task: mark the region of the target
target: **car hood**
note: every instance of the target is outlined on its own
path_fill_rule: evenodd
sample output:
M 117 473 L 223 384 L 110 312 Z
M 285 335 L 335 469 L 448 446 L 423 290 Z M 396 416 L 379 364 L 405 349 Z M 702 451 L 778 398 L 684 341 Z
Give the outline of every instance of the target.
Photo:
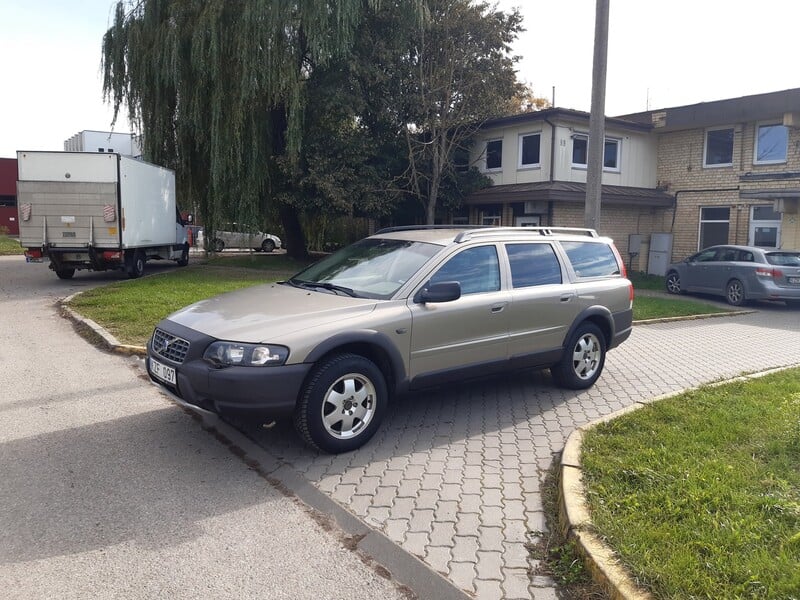
M 291 333 L 309 329 L 335 321 L 357 317 L 373 311 L 378 301 L 372 299 L 354 298 L 321 291 L 296 288 L 289 285 L 265 284 L 224 294 L 198 302 L 169 315 L 168 320 L 190 328 L 218 339 L 250 343 L 274 342 Z

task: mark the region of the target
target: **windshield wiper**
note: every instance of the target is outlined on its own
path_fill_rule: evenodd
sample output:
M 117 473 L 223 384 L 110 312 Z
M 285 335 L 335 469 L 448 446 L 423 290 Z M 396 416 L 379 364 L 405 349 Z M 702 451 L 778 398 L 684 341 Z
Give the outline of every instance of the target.
M 352 297 L 358 297 L 358 294 L 350 288 L 333 284 L 329 282 L 315 282 L 293 279 L 289 281 L 294 285 L 297 285 L 308 288 L 320 288 L 334 292 L 340 292 Z

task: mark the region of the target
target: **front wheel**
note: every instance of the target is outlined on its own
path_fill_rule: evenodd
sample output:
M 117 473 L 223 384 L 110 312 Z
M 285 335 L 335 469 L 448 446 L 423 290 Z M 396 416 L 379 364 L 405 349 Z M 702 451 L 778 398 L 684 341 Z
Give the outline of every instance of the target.
M 269 253 L 275 250 L 275 244 L 271 239 L 267 239 L 262 242 L 261 249 L 264 252 Z
M 388 393 L 384 375 L 372 361 L 354 354 L 339 354 L 326 359 L 315 368 L 309 381 L 303 389 L 294 417 L 295 428 L 308 444 L 319 450 L 331 453 L 341 453 L 357 449 L 367 442 L 376 432 L 385 413 L 388 402 Z
M 181 255 L 181 257 L 176 261 L 178 266 L 183 267 L 188 266 L 189 262 L 189 248 L 188 244 L 184 246 Z
M 728 303 L 734 306 L 742 306 L 746 300 L 743 283 L 737 279 L 733 279 L 726 285 L 726 299 Z
M 223 241 L 219 239 L 215 239 L 214 241 L 213 239 L 213 250 L 216 252 L 221 252 L 225 249 L 225 245 Z
M 606 344 L 604 335 L 596 325 L 587 322 L 580 325 L 570 337 L 565 348 L 564 354 L 559 362 L 551 368 L 551 372 L 558 385 L 570 389 L 585 389 L 591 387 L 599 377 L 604 365 L 606 350 Z
M 672 294 L 678 294 L 682 293 L 680 278 L 677 272 L 672 272 L 668 273 L 665 282 L 666 290 Z

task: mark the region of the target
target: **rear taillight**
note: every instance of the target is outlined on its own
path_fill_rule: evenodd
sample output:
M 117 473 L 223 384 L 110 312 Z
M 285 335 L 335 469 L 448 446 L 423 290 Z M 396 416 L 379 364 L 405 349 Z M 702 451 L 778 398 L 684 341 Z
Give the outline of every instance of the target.
M 758 267 L 755 272 L 757 276 L 764 277 L 779 278 L 783 276 L 782 270 L 763 267 Z
M 629 299 L 631 303 L 633 302 L 634 298 L 634 287 L 632 283 L 630 284 L 629 285 Z
M 24 253 L 27 258 L 34 258 L 38 259 L 42 258 L 43 254 L 41 249 L 40 249 L 28 248 L 30 249 L 26 249 Z

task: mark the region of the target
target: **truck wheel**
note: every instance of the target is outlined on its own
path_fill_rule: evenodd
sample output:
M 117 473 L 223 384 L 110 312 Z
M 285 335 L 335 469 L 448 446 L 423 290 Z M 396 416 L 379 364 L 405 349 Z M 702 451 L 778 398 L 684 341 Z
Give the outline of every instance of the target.
M 189 248 L 187 244 L 183 249 L 180 257 L 177 261 L 177 265 L 181 267 L 186 267 L 189 263 Z
M 70 279 L 74 276 L 75 272 L 75 268 L 60 268 L 55 270 L 56 274 L 59 279 Z
M 347 452 L 359 448 L 371 438 L 378 428 L 387 408 L 388 398 L 387 386 L 383 374 L 373 362 L 361 356 L 348 353 L 333 356 L 321 362 L 313 371 L 310 379 L 303 389 L 294 416 L 295 428 L 308 444 L 324 452 L 335 453 Z
M 143 252 L 137 249 L 133 254 L 129 254 L 126 258 L 126 273 L 129 278 L 133 279 L 141 277 L 144 273 L 146 258 Z
M 213 242 L 213 250 L 216 252 L 220 252 L 224 251 L 225 245 L 223 241 L 219 239 L 215 239 Z
M 275 247 L 275 243 L 271 240 L 269 239 L 265 239 L 267 240 L 264 240 L 261 246 L 261 250 L 268 253 L 274 251 Z

